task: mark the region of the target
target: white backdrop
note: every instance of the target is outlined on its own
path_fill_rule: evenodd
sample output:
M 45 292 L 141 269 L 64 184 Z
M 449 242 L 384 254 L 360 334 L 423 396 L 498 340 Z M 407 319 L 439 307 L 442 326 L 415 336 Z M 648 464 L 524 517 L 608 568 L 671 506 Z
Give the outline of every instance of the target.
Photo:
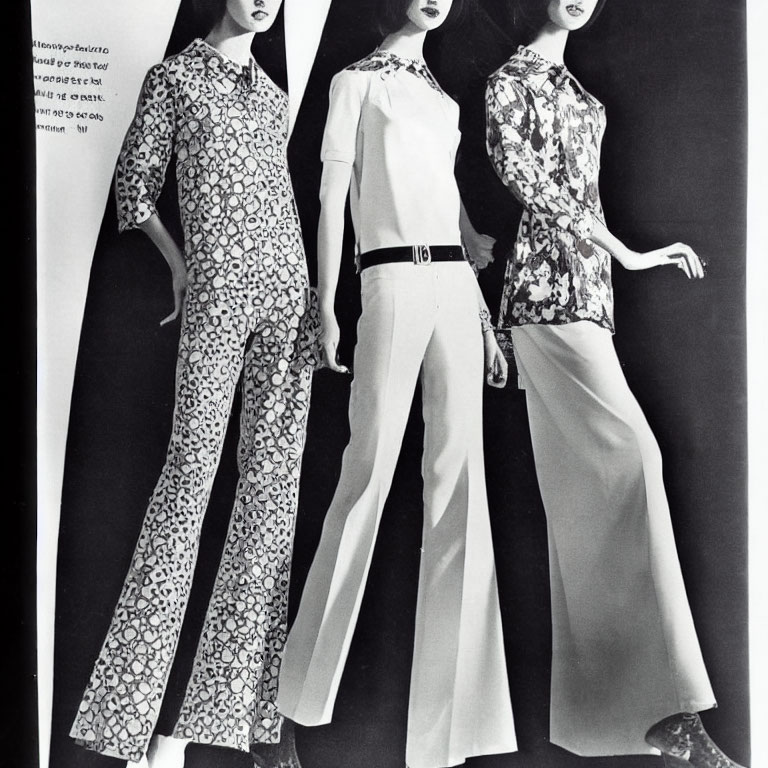
M 179 0 L 134 0 L 129 3 L 111 3 L 100 0 L 31 0 L 36 112 L 38 356 L 37 409 L 38 457 L 37 484 L 38 503 L 37 576 L 38 698 L 40 768 L 48 767 L 52 697 L 56 559 L 65 447 L 77 351 L 92 259 L 110 188 L 115 161 L 147 69 L 163 57 L 179 6 Z M 291 129 L 293 127 L 331 0 L 286 0 L 285 15 Z

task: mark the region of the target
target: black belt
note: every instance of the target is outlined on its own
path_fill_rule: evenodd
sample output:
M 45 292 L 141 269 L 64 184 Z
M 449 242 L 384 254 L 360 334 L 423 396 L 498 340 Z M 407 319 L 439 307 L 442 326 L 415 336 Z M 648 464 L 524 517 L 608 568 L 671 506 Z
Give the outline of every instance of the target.
M 398 262 L 410 262 L 417 265 L 424 265 L 439 261 L 464 261 L 464 255 L 462 246 L 452 246 L 440 245 L 434 246 L 422 245 L 383 248 L 377 249 L 359 255 L 360 270 L 380 264 Z

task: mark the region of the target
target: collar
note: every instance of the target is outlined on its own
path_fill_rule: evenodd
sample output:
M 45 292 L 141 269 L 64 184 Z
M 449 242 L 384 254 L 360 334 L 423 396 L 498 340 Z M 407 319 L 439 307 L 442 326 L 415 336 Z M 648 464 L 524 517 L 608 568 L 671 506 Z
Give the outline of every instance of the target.
M 442 95 L 445 94 L 436 79 L 429 69 L 425 60 L 421 58 L 417 59 L 400 55 L 387 49 L 378 48 L 373 52 L 372 56 L 378 56 L 393 63 L 397 67 L 402 68 L 409 72 L 426 80 L 430 87 Z
M 257 75 L 257 65 L 252 54 L 247 65 L 241 64 L 228 57 L 202 38 L 196 38 L 189 46 L 188 50 L 200 56 L 213 71 L 236 80 L 245 77 L 251 87 L 255 83 Z
M 579 91 L 586 92 L 579 82 L 570 72 L 565 65 L 553 62 L 527 46 L 520 45 L 514 57 L 529 64 L 528 74 L 539 90 L 549 81 L 554 87 L 561 87 L 570 81 Z

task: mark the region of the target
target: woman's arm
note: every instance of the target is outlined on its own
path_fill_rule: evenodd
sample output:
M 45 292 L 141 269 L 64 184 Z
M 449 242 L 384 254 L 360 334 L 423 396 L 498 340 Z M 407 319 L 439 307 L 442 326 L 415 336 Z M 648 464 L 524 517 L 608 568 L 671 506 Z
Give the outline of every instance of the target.
M 171 271 L 172 277 L 174 300 L 174 311 L 160 322 L 161 326 L 176 319 L 180 313 L 183 299 L 187 285 L 187 271 L 184 257 L 180 249 L 157 214 L 153 213 L 150 217 L 137 226 L 148 235 L 157 248 L 161 251 Z
M 493 249 L 495 242 L 495 238 L 485 234 L 478 233 L 473 226 L 466 211 L 463 201 L 460 202 L 460 214 L 459 225 L 462 239 L 466 248 L 472 264 L 477 270 L 481 270 L 488 266 L 493 260 Z
M 176 114 L 173 83 L 165 66 L 160 64 L 150 69 L 145 78 L 134 117 L 126 133 L 116 167 L 115 186 L 119 232 L 139 227 L 156 212 L 156 203 L 163 187 L 167 167 L 172 156 L 176 126 Z
M 150 69 L 145 79 L 133 120 L 125 136 L 116 168 L 115 183 L 119 231 L 137 227 L 147 234 L 163 255 L 171 270 L 173 285 L 174 311 L 161 321 L 161 326 L 178 318 L 187 284 L 187 273 L 184 255 L 157 214 L 156 203 L 164 183 L 166 170 L 172 154 L 176 121 L 176 113 L 172 84 L 165 66 L 161 64 Z
M 629 270 L 642 270 L 657 266 L 674 265 L 683 270 L 688 278 L 703 278 L 705 274 L 703 263 L 696 253 L 687 245 L 682 243 L 677 243 L 661 248 L 646 252 L 639 253 L 627 248 L 619 239 L 614 236 L 602 222 L 595 220 L 595 224 L 588 238 L 606 250 L 625 268 Z
M 644 253 L 633 252 L 614 236 L 601 221 L 571 194 L 566 185 L 547 169 L 545 154 L 533 148 L 536 141 L 541 143 L 542 137 L 533 135 L 539 130 L 531 112 L 529 96 L 522 85 L 499 79 L 489 83 L 486 93 L 487 127 L 487 149 L 495 170 L 503 182 L 526 208 L 543 216 L 549 226 L 560 228 L 569 232 L 579 239 L 589 239 L 609 252 L 627 269 L 636 270 L 662 265 L 677 265 L 690 278 L 704 276 L 704 269 L 700 259 L 689 246 L 679 243 Z
M 336 372 L 349 373 L 348 367 L 338 364 L 337 355 L 340 332 L 334 309 L 336 291 L 342 252 L 346 200 L 351 180 L 352 164 L 334 160 L 326 160 L 323 164 L 323 169 L 320 188 L 320 200 L 321 206 L 318 229 L 318 305 L 321 328 L 320 342 L 327 366 Z
M 475 279 L 475 288 L 483 336 L 486 377 L 490 385 L 501 388 L 505 386 L 507 378 L 507 362 L 496 340 L 491 321 L 491 316 L 478 282 Z M 472 225 L 462 200 L 460 207 L 460 229 L 463 240 L 472 262 L 478 269 L 482 269 L 493 260 L 492 251 L 495 239 L 490 236 L 478 233 Z

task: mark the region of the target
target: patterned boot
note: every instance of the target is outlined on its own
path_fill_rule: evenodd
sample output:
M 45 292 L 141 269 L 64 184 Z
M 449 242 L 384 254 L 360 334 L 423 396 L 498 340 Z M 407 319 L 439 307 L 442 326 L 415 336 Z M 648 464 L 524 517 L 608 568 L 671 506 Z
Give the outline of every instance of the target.
M 295 744 L 295 730 L 294 723 L 286 718 L 283 722 L 281 730 L 281 741 L 277 744 L 270 744 L 256 743 L 250 745 L 250 752 L 255 768 L 301 768 Z
M 704 729 L 698 714 L 682 713 L 664 719 L 652 726 L 645 737 L 648 744 L 660 750 L 667 766 L 677 768 L 742 768 L 723 753 L 712 740 Z

